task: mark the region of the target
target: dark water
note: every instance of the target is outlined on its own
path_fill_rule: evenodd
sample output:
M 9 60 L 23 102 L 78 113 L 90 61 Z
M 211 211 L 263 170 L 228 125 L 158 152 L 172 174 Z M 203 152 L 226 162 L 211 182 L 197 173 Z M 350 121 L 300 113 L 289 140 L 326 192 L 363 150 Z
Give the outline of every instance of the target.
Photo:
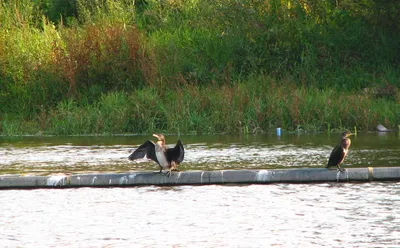
M 147 139 L 155 139 L 150 136 L 82 137 L 0 137 L 0 174 L 44 174 L 67 173 L 96 172 L 119 172 L 147 170 L 159 170 L 154 162 L 143 160 L 131 162 L 127 158 L 130 153 Z M 303 167 L 324 167 L 333 147 L 338 141 L 338 135 L 314 134 L 285 134 L 280 137 L 269 135 L 251 135 L 245 136 L 223 135 L 195 136 L 166 136 L 167 142 L 170 146 L 175 145 L 178 138 L 183 141 L 185 148 L 185 159 L 180 168 L 182 170 L 250 169 L 286 168 Z M 356 137 L 352 137 L 352 143 L 349 154 L 342 166 L 347 167 L 388 166 L 400 166 L 400 137 L 398 133 L 385 133 L 380 135 L 376 133 L 359 133 Z
M 209 186 L 107 188 L 50 189 L 26 190 L 0 190 L 0 247 L 252 247 L 400 247 L 400 183 L 383 183 L 373 182 L 361 184 L 341 183 L 311 184 L 287 184 L 224 186 L 213 185 Z M 124 137 L 0 137 L 0 174 L 47 174 L 107 171 L 120 172 L 140 170 L 159 170 L 154 163 L 146 161 L 133 162 L 127 160 L 131 150 L 152 136 L 132 136 Z M 316 167 L 324 166 L 332 148 L 338 139 L 337 135 L 285 135 L 279 138 L 274 135 L 256 136 L 181 136 L 187 153 L 180 170 L 212 170 L 216 169 Z M 369 133 L 353 137 L 349 155 L 345 162 L 345 167 L 382 166 L 398 166 L 400 162 L 400 136 L 396 133 L 379 134 Z M 174 143 L 178 137 L 168 135 L 167 143 Z

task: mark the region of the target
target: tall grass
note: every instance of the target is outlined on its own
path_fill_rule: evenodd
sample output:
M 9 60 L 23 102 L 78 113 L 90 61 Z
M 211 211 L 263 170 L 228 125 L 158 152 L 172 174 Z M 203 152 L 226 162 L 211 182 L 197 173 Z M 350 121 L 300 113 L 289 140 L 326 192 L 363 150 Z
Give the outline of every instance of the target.
M 279 77 L 290 75 L 295 76 L 298 82 L 323 88 L 327 86 L 341 88 L 345 83 L 347 88 L 357 90 L 370 85 L 374 79 L 387 80 L 381 73 L 381 69 L 386 66 L 390 67 L 400 62 L 397 55 L 400 51 L 399 36 L 400 22 L 393 17 L 390 26 L 383 26 L 379 18 L 372 18 L 375 6 L 373 1 L 368 1 L 363 5 L 347 1 L 340 1 L 340 5 L 336 6 L 328 1 L 319 2 L 311 1 L 286 1 L 274 0 L 265 2 L 220 0 L 218 1 L 169 1 L 161 8 L 149 8 L 140 19 L 149 35 L 150 43 L 154 45 L 163 75 L 170 79 L 176 79 L 176 75 L 180 74 L 179 80 L 201 83 L 233 81 L 240 80 L 256 71 Z M 395 8 L 400 9 L 400 4 L 392 3 Z M 348 73 L 353 73 L 348 81 Z M 164 66 L 167 59 L 168 65 Z
M 82 25 L 76 24 L 69 28 L 62 26 L 56 27 L 44 16 L 39 20 L 27 11 L 35 8 L 33 1 L 11 1 L 0 4 L 0 13 L 6 13 L 3 17 L 5 25 L 0 26 L 0 82 L 1 86 L 0 99 L 1 108 L 0 113 L 20 113 L 26 118 L 30 118 L 43 110 L 53 108 L 58 102 L 70 99 L 84 98 L 93 101 L 109 90 L 131 90 L 138 86 L 145 85 L 144 80 L 150 82 L 155 80 L 154 75 L 151 56 L 141 48 L 144 38 L 140 31 L 134 25 L 129 23 L 128 17 L 129 9 L 123 9 L 121 5 L 116 2 L 104 2 L 103 9 L 95 5 L 94 9 L 89 10 L 84 4 L 80 5 Z M 118 15 L 119 11 L 127 13 Z
M 36 120 L 37 128 L 34 132 L 43 131 L 48 134 L 66 135 L 71 134 L 95 134 L 164 132 L 173 133 L 260 133 L 274 130 L 278 126 L 288 131 L 330 131 L 346 129 L 371 130 L 379 123 L 393 129 L 400 120 L 400 105 L 392 100 L 371 98 L 367 93 L 363 94 L 342 93 L 332 89 L 323 90 L 315 88 L 296 87 L 296 82 L 291 79 L 284 79 L 289 87 L 280 85 L 276 80 L 268 76 L 255 76 L 244 82 L 229 86 L 210 85 L 206 86 L 188 85 L 167 90 L 148 87 L 136 90 L 130 94 L 119 92 L 104 94 L 94 103 L 90 104 L 72 100 L 66 100 L 61 102 L 53 109 Z M 9 119 L 1 121 L 3 133 L 24 133 L 22 126 L 11 125 Z M 27 126 L 32 133 L 32 123 L 27 122 Z
M 168 132 L 264 132 L 279 126 L 287 130 L 326 130 L 347 128 L 372 129 L 378 122 L 393 128 L 399 124 L 400 48 L 400 22 L 397 16 L 400 5 L 397 1 L 382 2 L 370 0 L 360 2 L 348 0 L 338 1 L 298 1 L 278 0 L 262 1 L 210 0 L 138 1 L 120 0 L 116 1 L 96 0 L 71 2 L 39 0 L 0 1 L 0 132 L 7 134 L 46 132 L 56 134 L 118 133 L 139 133 L 157 130 Z

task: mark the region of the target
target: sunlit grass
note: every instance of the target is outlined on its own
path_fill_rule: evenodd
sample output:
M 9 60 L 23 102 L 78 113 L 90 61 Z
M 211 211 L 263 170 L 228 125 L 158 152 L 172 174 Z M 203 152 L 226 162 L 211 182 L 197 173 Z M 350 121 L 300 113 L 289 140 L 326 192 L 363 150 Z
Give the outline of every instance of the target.
M 40 5 L 38 1 L 0 1 L 0 133 L 10 135 L 43 132 L 51 134 L 140 133 L 159 131 L 174 133 L 216 133 L 220 132 L 241 133 L 256 133 L 274 130 L 278 126 L 290 131 L 322 131 L 356 127 L 360 130 L 372 130 L 378 123 L 394 129 L 400 123 L 399 64 L 400 42 L 399 21 L 391 10 L 399 4 L 394 2 L 380 7 L 383 15 L 376 15 L 375 1 L 367 0 L 361 4 L 346 0 L 331 4 L 326 1 L 236 1 L 232 0 L 150 1 L 133 6 L 133 1 L 75 1 L 69 5 L 71 16 L 63 16 L 58 1 Z
M 70 100 L 59 103 L 57 107 L 48 113 L 43 128 L 48 134 L 56 134 L 60 135 L 77 134 L 149 133 L 154 132 L 177 133 L 258 133 L 274 131 L 277 126 L 286 131 L 332 131 L 345 129 L 371 130 L 378 124 L 382 124 L 390 128 L 397 128 L 391 123 L 399 123 L 399 105 L 394 101 L 382 99 L 372 99 L 367 95 L 344 93 L 333 90 L 322 90 L 315 88 L 305 88 L 277 86 L 274 80 L 264 77 L 247 82 L 243 82 L 231 87 L 221 86 L 211 86 L 201 87 L 193 85 L 161 91 L 156 88 L 146 88 L 137 90 L 129 94 L 117 92 L 102 95 L 97 102 L 90 104 L 77 102 Z M 3 122 L 3 132 L 12 133 L 14 129 L 7 122 Z

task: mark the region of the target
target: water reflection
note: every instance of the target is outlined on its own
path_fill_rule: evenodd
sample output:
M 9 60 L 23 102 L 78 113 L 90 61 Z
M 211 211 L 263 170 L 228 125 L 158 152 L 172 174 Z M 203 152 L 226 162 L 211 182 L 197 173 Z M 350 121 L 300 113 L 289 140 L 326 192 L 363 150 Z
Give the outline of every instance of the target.
M 400 234 L 400 194 L 400 183 L 374 183 L 361 184 L 288 184 L 233 186 L 200 186 L 115 188 L 104 189 L 92 188 L 66 189 L 62 190 L 44 189 L 25 191 L 12 190 L 0 191 L 0 211 L 3 215 L 0 219 L 0 237 L 3 247 L 119 247 L 127 246 L 148 247 L 344 247 L 394 247 L 398 245 Z
M 127 159 L 131 151 L 152 136 L 123 136 L 97 137 L 0 137 L 0 174 L 17 174 L 21 173 L 40 174 L 96 172 L 121 172 L 143 170 L 158 170 L 157 165 L 153 162 L 145 160 L 131 161 Z M 338 142 L 338 135 L 314 134 L 285 134 L 280 137 L 273 135 L 249 135 L 245 136 L 231 135 L 185 136 L 167 136 L 167 141 L 174 145 L 178 138 L 183 140 L 186 150 L 185 159 L 180 168 L 184 170 L 248 169 L 288 168 L 305 167 L 323 167 L 327 162 L 328 157 L 333 147 Z M 362 167 L 367 166 L 398 166 L 400 162 L 400 137 L 395 133 L 388 133 L 382 136 L 375 133 L 360 133 L 351 139 L 353 140 L 348 156 L 345 161 L 344 166 Z

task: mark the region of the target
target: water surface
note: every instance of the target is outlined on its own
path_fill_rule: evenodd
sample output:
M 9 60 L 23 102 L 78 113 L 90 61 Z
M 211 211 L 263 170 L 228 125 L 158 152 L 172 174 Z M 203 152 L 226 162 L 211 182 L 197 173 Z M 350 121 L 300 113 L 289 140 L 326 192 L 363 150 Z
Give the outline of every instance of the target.
M 42 174 L 101 172 L 119 172 L 151 170 L 155 172 L 158 168 L 154 162 L 146 160 L 130 161 L 127 158 L 131 152 L 146 140 L 155 138 L 150 136 L 68 137 L 0 137 L 0 174 Z M 338 134 L 285 134 L 280 137 L 271 134 L 267 135 L 249 135 L 245 136 L 235 135 L 181 136 L 166 136 L 167 145 L 174 146 L 177 140 L 181 138 L 185 147 L 185 158 L 179 169 L 183 170 L 253 169 L 289 168 L 308 167 L 324 167 L 332 149 L 338 142 Z M 352 137 L 352 146 L 343 166 L 348 167 L 385 166 L 400 166 L 400 137 L 398 133 L 359 133 L 356 137 Z
M 281 184 L 230 186 L 209 185 L 204 186 L 50 189 L 22 190 L 0 190 L 0 247 L 254 247 L 397 247 L 400 242 L 400 183 L 373 182 L 369 183 Z M 92 172 L 122 172 L 150 170 L 159 170 L 154 162 L 145 160 L 131 162 L 127 158 L 130 152 L 152 136 L 120 136 L 116 137 L 0 137 L 0 174 L 37 174 L 41 175 Z M 281 138 L 274 135 L 238 136 L 227 135 L 193 136 L 167 136 L 168 144 L 175 143 L 178 138 L 182 140 L 186 150 L 185 159 L 180 170 L 250 169 L 271 168 L 324 167 L 334 145 L 338 142 L 338 135 L 312 134 L 284 134 Z M 380 166 L 398 166 L 400 162 L 400 137 L 395 133 L 380 135 L 376 133 L 364 133 L 352 138 L 353 142 L 345 162 L 345 167 Z
M 400 183 L 373 183 L 362 184 L 287 184 L 232 186 L 195 186 L 116 188 L 43 189 L 33 190 L 12 190 L 0 191 L 0 238 L 2 247 L 398 247 L 400 240 Z

